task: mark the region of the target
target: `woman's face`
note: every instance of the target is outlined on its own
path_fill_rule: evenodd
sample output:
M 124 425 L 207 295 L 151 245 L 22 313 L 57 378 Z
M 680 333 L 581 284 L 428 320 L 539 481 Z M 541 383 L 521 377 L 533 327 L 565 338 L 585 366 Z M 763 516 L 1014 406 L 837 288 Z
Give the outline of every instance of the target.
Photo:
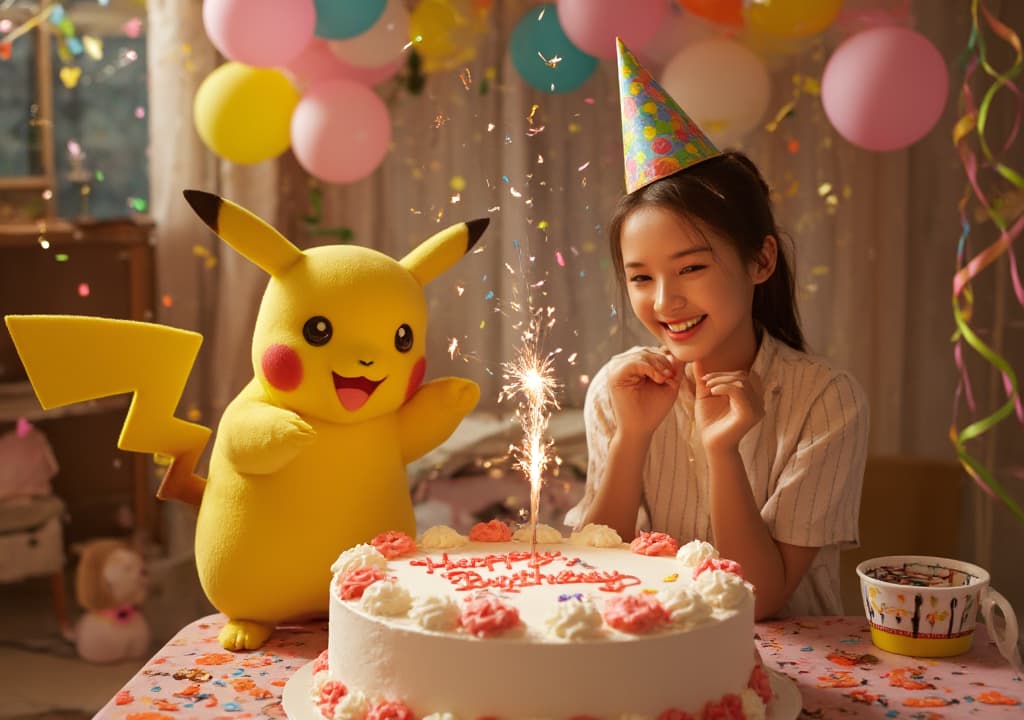
M 700 233 L 696 227 L 669 210 L 648 205 L 632 212 L 622 224 L 620 240 L 627 290 L 634 313 L 650 332 L 681 362 L 701 360 L 705 372 L 749 369 L 757 349 L 752 317 L 752 304 L 755 285 L 770 276 L 759 263 L 744 264 L 731 244 L 709 232 Z

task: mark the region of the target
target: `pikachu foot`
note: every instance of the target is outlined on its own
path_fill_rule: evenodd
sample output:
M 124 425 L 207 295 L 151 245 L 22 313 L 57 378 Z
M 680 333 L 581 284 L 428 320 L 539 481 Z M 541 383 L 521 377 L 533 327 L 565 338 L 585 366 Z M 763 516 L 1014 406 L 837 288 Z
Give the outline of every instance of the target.
M 274 629 L 272 625 L 267 625 L 251 621 L 239 620 L 229 620 L 221 630 L 218 636 L 218 640 L 223 648 L 230 651 L 253 650 L 257 649 L 265 643 Z

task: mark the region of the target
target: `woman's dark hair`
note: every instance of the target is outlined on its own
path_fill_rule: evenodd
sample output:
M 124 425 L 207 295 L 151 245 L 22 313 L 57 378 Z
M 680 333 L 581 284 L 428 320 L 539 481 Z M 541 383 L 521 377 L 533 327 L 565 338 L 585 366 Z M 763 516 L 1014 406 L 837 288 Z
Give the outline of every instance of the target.
M 745 264 L 754 261 L 760 254 L 765 236 L 773 235 L 779 244 L 776 266 L 771 276 L 755 287 L 752 306 L 752 313 L 755 324 L 794 349 L 805 351 L 806 347 L 799 320 L 795 297 L 794 275 L 774 218 L 767 184 L 752 161 L 742 153 L 727 152 L 652 183 L 621 198 L 610 224 L 610 251 L 620 285 L 624 284 L 625 276 L 620 240 L 622 225 L 631 213 L 643 207 L 654 206 L 671 211 L 702 229 L 710 230 L 731 244 Z

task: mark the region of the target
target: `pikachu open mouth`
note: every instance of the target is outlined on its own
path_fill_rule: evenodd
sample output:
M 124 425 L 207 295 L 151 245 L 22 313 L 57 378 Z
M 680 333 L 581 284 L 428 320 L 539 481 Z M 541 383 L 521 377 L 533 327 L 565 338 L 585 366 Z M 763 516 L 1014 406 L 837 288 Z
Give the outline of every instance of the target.
M 346 410 L 354 412 L 362 407 L 368 400 L 371 395 L 384 379 L 374 381 L 365 377 L 345 377 L 332 372 L 333 380 L 338 399 Z

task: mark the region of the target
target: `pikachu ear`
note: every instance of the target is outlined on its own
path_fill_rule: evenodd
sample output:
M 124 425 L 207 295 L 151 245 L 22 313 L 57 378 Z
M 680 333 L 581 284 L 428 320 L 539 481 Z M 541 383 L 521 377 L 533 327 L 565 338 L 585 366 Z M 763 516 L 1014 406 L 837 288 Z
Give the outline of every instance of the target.
M 475 245 L 489 224 L 489 219 L 484 218 L 457 224 L 439 232 L 422 243 L 400 260 L 400 264 L 410 271 L 422 287 L 451 267 Z
M 223 240 L 248 259 L 272 276 L 280 276 L 304 255 L 301 251 L 269 224 L 246 209 L 214 194 L 196 190 L 185 190 L 183 194 L 197 215 Z

